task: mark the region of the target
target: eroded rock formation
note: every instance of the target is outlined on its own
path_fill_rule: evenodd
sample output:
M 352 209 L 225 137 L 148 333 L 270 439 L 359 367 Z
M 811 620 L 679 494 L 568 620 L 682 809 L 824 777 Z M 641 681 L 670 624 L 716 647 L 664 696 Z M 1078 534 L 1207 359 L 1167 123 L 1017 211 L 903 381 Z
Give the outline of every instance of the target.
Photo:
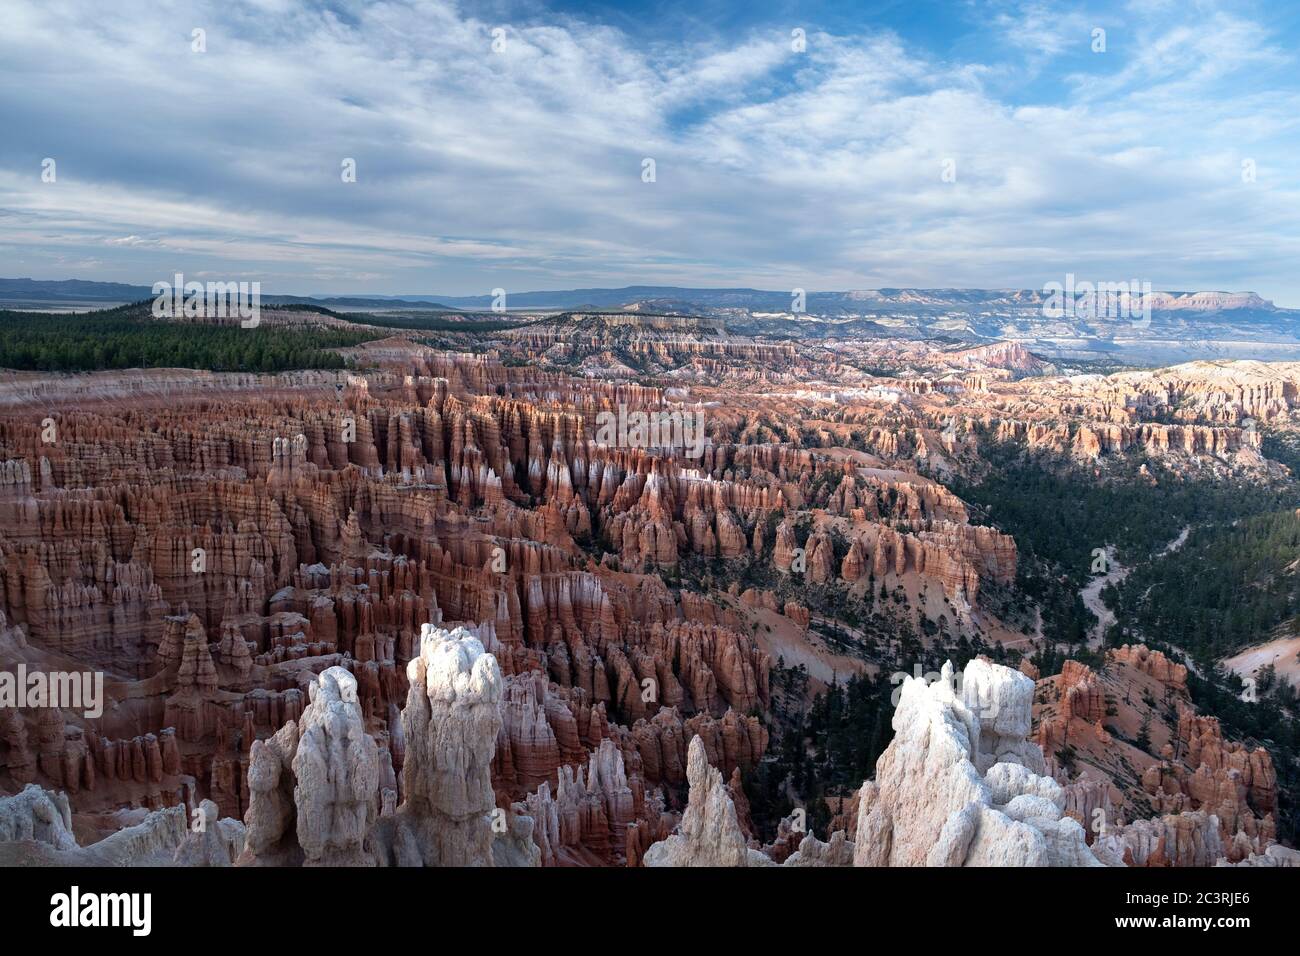
M 651 867 L 699 867 L 766 866 L 773 862 L 761 852 L 749 848 L 737 817 L 735 808 L 721 774 L 717 769 L 709 765 L 702 740 L 695 736 L 688 747 L 687 773 L 690 786 L 689 802 L 677 832 L 652 846 L 644 854 L 644 865 Z
M 895 737 L 877 764 L 876 780 L 864 783 L 859 799 L 854 861 L 857 866 L 995 866 L 1100 865 L 1086 844 L 1083 827 L 1064 815 L 1065 798 L 1060 785 L 1045 775 L 1041 751 L 1028 739 L 1034 682 L 1017 671 L 975 659 L 965 669 L 960 698 L 954 690 L 951 664 L 945 665 L 941 679 L 927 686 L 923 680 L 905 678 L 894 721 Z
M 1284 418 L 1300 396 L 1295 369 L 1228 363 L 1108 376 L 1043 377 L 1046 365 L 1017 344 L 954 350 L 917 342 L 845 342 L 839 351 L 729 336 L 700 318 L 579 315 L 532 324 L 498 338 L 499 352 L 437 351 L 396 335 L 347 352 L 361 370 L 258 376 L 160 370 L 66 376 L 16 374 L 0 384 L 0 666 L 103 671 L 107 701 L 99 718 L 66 708 L 0 708 L 0 793 L 37 783 L 47 827 L 127 834 L 97 853 L 219 866 L 232 839 L 244 864 L 634 865 L 662 858 L 674 828 L 683 855 L 754 859 L 742 785 L 760 765 L 774 736 L 774 662 L 805 665 L 818 688 L 864 663 L 825 646 L 840 606 L 879 616 L 890 633 L 934 623 L 991 644 L 1028 633 L 999 619 L 998 595 L 1016 587 L 1016 542 L 985 523 L 942 483 L 996 441 L 1058 451 L 1093 466 L 1126 449 L 1214 468 L 1260 469 L 1259 439 L 1247 420 Z M 1209 842 L 1153 836 L 1159 820 L 1209 814 L 1228 860 L 1271 859 L 1277 779 L 1266 753 L 1227 742 L 1211 719 L 1180 709 L 1176 727 L 1153 730 L 1151 753 L 1132 755 L 1118 673 L 1172 708 L 1185 696 L 1186 670 L 1145 648 L 1122 648 L 1096 671 L 1076 665 L 1040 687 L 1031 743 L 1023 684 L 974 664 L 959 697 L 908 696 L 906 731 L 847 822 L 875 828 L 867 841 L 783 831 L 774 845 L 787 865 L 843 865 L 849 855 L 915 863 L 927 831 L 937 860 L 1078 860 L 1073 820 L 1093 839 L 1096 813 L 1113 832 L 1145 822 L 1123 845 L 1132 859 L 1207 859 Z M 625 412 L 703 416 L 702 448 L 601 439 L 597 417 Z M 1124 753 L 1137 775 L 1071 773 L 1058 755 Z M 902 780 L 936 798 L 913 815 Z M 672 387 L 636 384 L 637 368 L 664 375 Z M 58 441 L 42 438 L 45 416 L 57 424 Z
M 241 862 L 252 864 L 370 865 L 374 862 L 364 846 L 379 809 L 380 759 L 376 743 L 365 730 L 353 675 L 339 666 L 324 671 L 310 689 L 310 701 L 297 722 L 291 721 L 268 741 L 253 741 L 249 768 L 250 804 L 245 819 L 247 834 Z
M 402 771 L 404 800 L 376 835 L 376 851 L 382 861 L 395 865 L 458 866 L 492 866 L 493 816 L 496 807 L 490 769 L 502 721 L 500 705 L 505 684 L 495 658 L 485 650 L 477 635 L 461 627 L 451 632 L 427 625 L 421 633 L 419 654 L 406 668 L 410 688 L 401 723 L 405 747 Z

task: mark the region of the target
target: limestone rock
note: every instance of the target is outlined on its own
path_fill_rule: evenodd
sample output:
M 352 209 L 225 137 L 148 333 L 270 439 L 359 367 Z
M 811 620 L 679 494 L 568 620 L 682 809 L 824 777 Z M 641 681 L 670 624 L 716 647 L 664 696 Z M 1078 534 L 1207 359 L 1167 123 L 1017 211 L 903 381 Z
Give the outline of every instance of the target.
M 330 667 L 311 688 L 311 698 L 299 725 L 298 745 L 292 761 L 297 838 L 304 853 L 304 865 L 358 866 L 372 864 L 372 857 L 363 849 L 367 834 L 378 813 L 380 788 L 380 761 L 375 740 L 366 732 L 357 696 L 357 681 L 342 667 Z
M 501 705 L 505 684 L 495 658 L 486 652 L 478 635 L 462 627 L 451 632 L 426 624 L 421 635 L 419 654 L 408 665 L 409 694 L 401 717 L 406 754 L 402 770 L 404 800 L 392 818 L 383 818 L 375 841 L 382 862 L 398 865 L 456 866 L 493 866 L 491 815 L 496 807 L 491 778 L 491 764 L 502 724 Z
M 725 783 L 720 772 L 709 765 L 702 740 L 697 736 L 689 744 L 687 773 L 690 786 L 688 805 L 677 832 L 650 847 L 644 855 L 644 865 L 651 867 L 717 867 L 773 865 L 765 855 L 748 847 Z
M 69 805 L 65 794 L 42 790 L 37 784 L 29 784 L 18 795 L 0 798 L 0 866 L 28 866 L 32 865 L 82 867 L 157 866 L 173 865 L 177 852 L 187 838 L 187 816 L 183 804 L 147 812 L 137 823 L 126 826 L 95 843 L 80 847 L 72 831 Z M 227 820 L 221 839 L 227 862 L 239 834 L 235 821 Z
M 1042 753 L 1024 737 L 1029 731 L 1033 681 L 1021 673 L 977 659 L 968 665 L 958 697 L 951 663 L 944 666 L 940 679 L 927 686 L 923 680 L 906 677 L 894 719 L 895 737 L 877 763 L 875 781 L 867 781 L 860 792 L 854 847 L 855 866 L 1007 866 L 1100 865 L 1087 847 L 1083 828 L 1063 814 L 1064 796 L 1060 785 L 1043 775 Z
M 252 742 L 248 774 L 250 801 L 245 817 L 246 834 L 239 862 L 244 865 L 370 865 L 374 862 L 364 845 L 380 805 L 381 762 L 375 741 L 365 730 L 354 676 L 342 667 L 330 667 L 309 688 L 310 700 L 298 723 L 291 721 L 268 740 Z
M 1213 866 L 1223 855 L 1218 818 L 1201 810 L 1134 821 L 1122 827 L 1108 827 L 1098 837 L 1096 843 L 1098 849 L 1123 859 L 1129 866 Z
M 230 818 L 218 819 L 218 809 L 216 804 L 209 800 L 203 800 L 192 816 L 191 822 L 184 840 L 176 849 L 173 855 L 173 864 L 180 866 L 227 867 L 234 863 L 246 842 L 246 831 L 243 824 Z
M 833 832 L 829 842 L 820 841 L 811 833 L 806 835 L 800 843 L 797 851 L 787 858 L 782 865 L 790 867 L 849 867 L 853 866 L 854 844 L 847 837 L 846 833 L 841 830 Z
M 78 844 L 72 832 L 71 812 L 66 794 L 47 791 L 32 782 L 15 796 L 0 797 L 0 842 L 31 840 L 62 850 L 78 849 Z
M 251 746 L 248 771 L 249 805 L 244 817 L 246 832 L 245 845 L 238 860 L 241 865 L 296 865 L 302 863 L 303 855 L 296 836 L 295 782 L 292 770 L 292 762 L 298 746 L 299 731 L 296 722 L 290 721 L 269 739 L 254 741 Z
M 494 836 L 492 844 L 493 865 L 497 867 L 522 868 L 540 867 L 542 852 L 534 840 L 534 821 L 532 817 L 521 814 L 507 814 L 503 812 L 498 818 L 505 822 L 505 827 L 500 829 L 494 828 Z
M 1278 844 L 1272 844 L 1261 854 L 1253 854 L 1234 864 L 1222 858 L 1216 862 L 1216 866 L 1280 867 L 1300 867 L 1300 852 Z

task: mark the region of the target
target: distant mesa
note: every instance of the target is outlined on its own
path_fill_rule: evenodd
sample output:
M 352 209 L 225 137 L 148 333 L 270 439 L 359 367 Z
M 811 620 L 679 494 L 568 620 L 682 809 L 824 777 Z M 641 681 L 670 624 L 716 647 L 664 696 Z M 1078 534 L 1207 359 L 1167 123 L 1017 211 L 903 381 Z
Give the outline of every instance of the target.
M 667 286 L 629 286 L 614 288 L 508 292 L 505 303 L 510 310 L 594 310 L 610 309 L 688 314 L 703 309 L 732 309 L 763 312 L 791 312 L 793 292 L 744 288 L 698 288 Z M 1035 289 L 939 289 L 883 288 L 862 290 L 807 292 L 806 311 L 810 314 L 836 314 L 871 309 L 899 309 L 1038 308 L 1045 294 Z M 0 278 L 0 302 L 132 302 L 152 297 L 152 286 L 75 279 L 39 280 L 28 278 Z M 348 308 L 416 308 L 440 310 L 492 310 L 495 301 L 492 293 L 478 295 L 402 294 L 311 295 L 264 294 L 265 304 L 299 303 Z M 1210 312 L 1237 310 L 1275 311 L 1275 304 L 1253 292 L 1201 291 L 1159 291 L 1152 293 L 1152 308 L 1159 311 Z

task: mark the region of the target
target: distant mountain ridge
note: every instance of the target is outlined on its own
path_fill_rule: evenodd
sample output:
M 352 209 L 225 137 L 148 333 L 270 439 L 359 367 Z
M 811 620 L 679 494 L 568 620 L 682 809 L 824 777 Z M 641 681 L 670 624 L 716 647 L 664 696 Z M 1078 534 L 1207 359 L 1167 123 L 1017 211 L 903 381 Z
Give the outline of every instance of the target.
M 0 299 L 21 299 L 25 301 L 45 300 L 56 301 L 65 300 L 88 301 L 137 301 L 152 294 L 151 287 L 134 286 L 122 283 L 72 279 L 64 280 L 35 280 L 28 278 L 0 278 Z
M 791 292 L 738 288 L 696 288 L 661 286 L 630 286 L 626 287 L 507 293 L 506 304 L 511 309 L 525 308 L 578 310 L 590 308 L 625 308 L 644 309 L 651 305 L 784 312 L 792 311 L 795 295 Z M 941 289 L 883 288 L 867 290 L 808 292 L 804 295 L 806 312 L 838 314 L 868 310 L 1000 308 L 1019 309 L 1040 307 L 1049 297 L 1045 292 L 1029 289 Z M 1178 311 L 1222 311 L 1236 309 L 1276 310 L 1276 305 L 1252 292 L 1200 291 L 1153 291 L 1150 296 L 1152 309 Z M 437 296 L 438 301 L 455 308 L 490 308 L 491 296 Z M 400 296 L 410 301 L 425 297 Z
M 139 286 L 122 283 L 72 279 L 66 280 L 35 280 L 28 278 L 0 278 L 0 304 L 16 301 L 34 303 L 40 302 L 113 303 L 135 302 L 153 298 L 153 286 Z M 311 296 L 263 294 L 261 300 L 265 305 L 298 304 L 318 305 L 333 308 L 395 308 L 405 306 L 418 306 L 423 309 L 454 311 L 442 303 L 428 299 L 408 300 L 396 296 L 378 295 L 356 296 Z
M 591 288 L 551 291 L 506 292 L 506 308 L 552 310 L 617 309 L 680 311 L 730 309 L 763 312 L 792 312 L 794 293 L 746 288 L 696 288 L 669 286 L 628 286 L 619 288 Z M 884 288 L 805 293 L 805 312 L 836 315 L 885 310 L 908 312 L 973 309 L 1031 309 L 1041 306 L 1048 295 L 1033 289 Z M 135 302 L 152 297 L 152 286 L 75 279 L 45 280 L 0 278 L 0 302 L 19 300 L 29 302 Z M 267 304 L 303 303 L 346 308 L 421 308 L 455 310 L 490 310 L 494 303 L 493 295 L 451 296 L 436 294 L 360 294 L 349 296 L 263 294 L 262 301 Z M 1150 296 L 1152 310 L 1206 312 L 1245 310 L 1266 312 L 1279 311 L 1273 303 L 1252 292 L 1200 291 L 1155 291 Z

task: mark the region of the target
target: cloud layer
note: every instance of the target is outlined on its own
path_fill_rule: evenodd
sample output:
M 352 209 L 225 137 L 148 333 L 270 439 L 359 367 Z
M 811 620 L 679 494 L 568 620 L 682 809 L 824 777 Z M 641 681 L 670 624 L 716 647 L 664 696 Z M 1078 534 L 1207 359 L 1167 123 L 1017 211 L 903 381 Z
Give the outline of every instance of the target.
M 1237 4 L 1137 3 L 1060 11 L 1048 3 L 953 5 L 943 37 L 884 21 L 803 14 L 669 36 L 596 15 L 529 5 L 476 16 L 474 6 L 432 2 L 114 3 L 8 0 L 0 46 L 0 273 L 45 278 L 94 278 L 147 283 L 174 273 L 262 280 L 265 292 L 481 292 L 639 283 L 833 289 L 891 286 L 1040 286 L 1069 272 L 1093 279 L 1141 278 L 1160 288 L 1250 289 L 1300 307 L 1300 180 L 1295 171 L 1300 95 L 1294 40 Z M 343 160 L 356 160 L 356 182 L 343 182 Z M 43 159 L 55 160 L 55 182 L 42 181 Z M 1105 52 L 1093 52 L 1096 28 L 1105 29 Z M 193 51 L 195 29 L 204 30 L 206 52 Z M 644 160 L 654 160 L 654 182 L 643 182 Z

